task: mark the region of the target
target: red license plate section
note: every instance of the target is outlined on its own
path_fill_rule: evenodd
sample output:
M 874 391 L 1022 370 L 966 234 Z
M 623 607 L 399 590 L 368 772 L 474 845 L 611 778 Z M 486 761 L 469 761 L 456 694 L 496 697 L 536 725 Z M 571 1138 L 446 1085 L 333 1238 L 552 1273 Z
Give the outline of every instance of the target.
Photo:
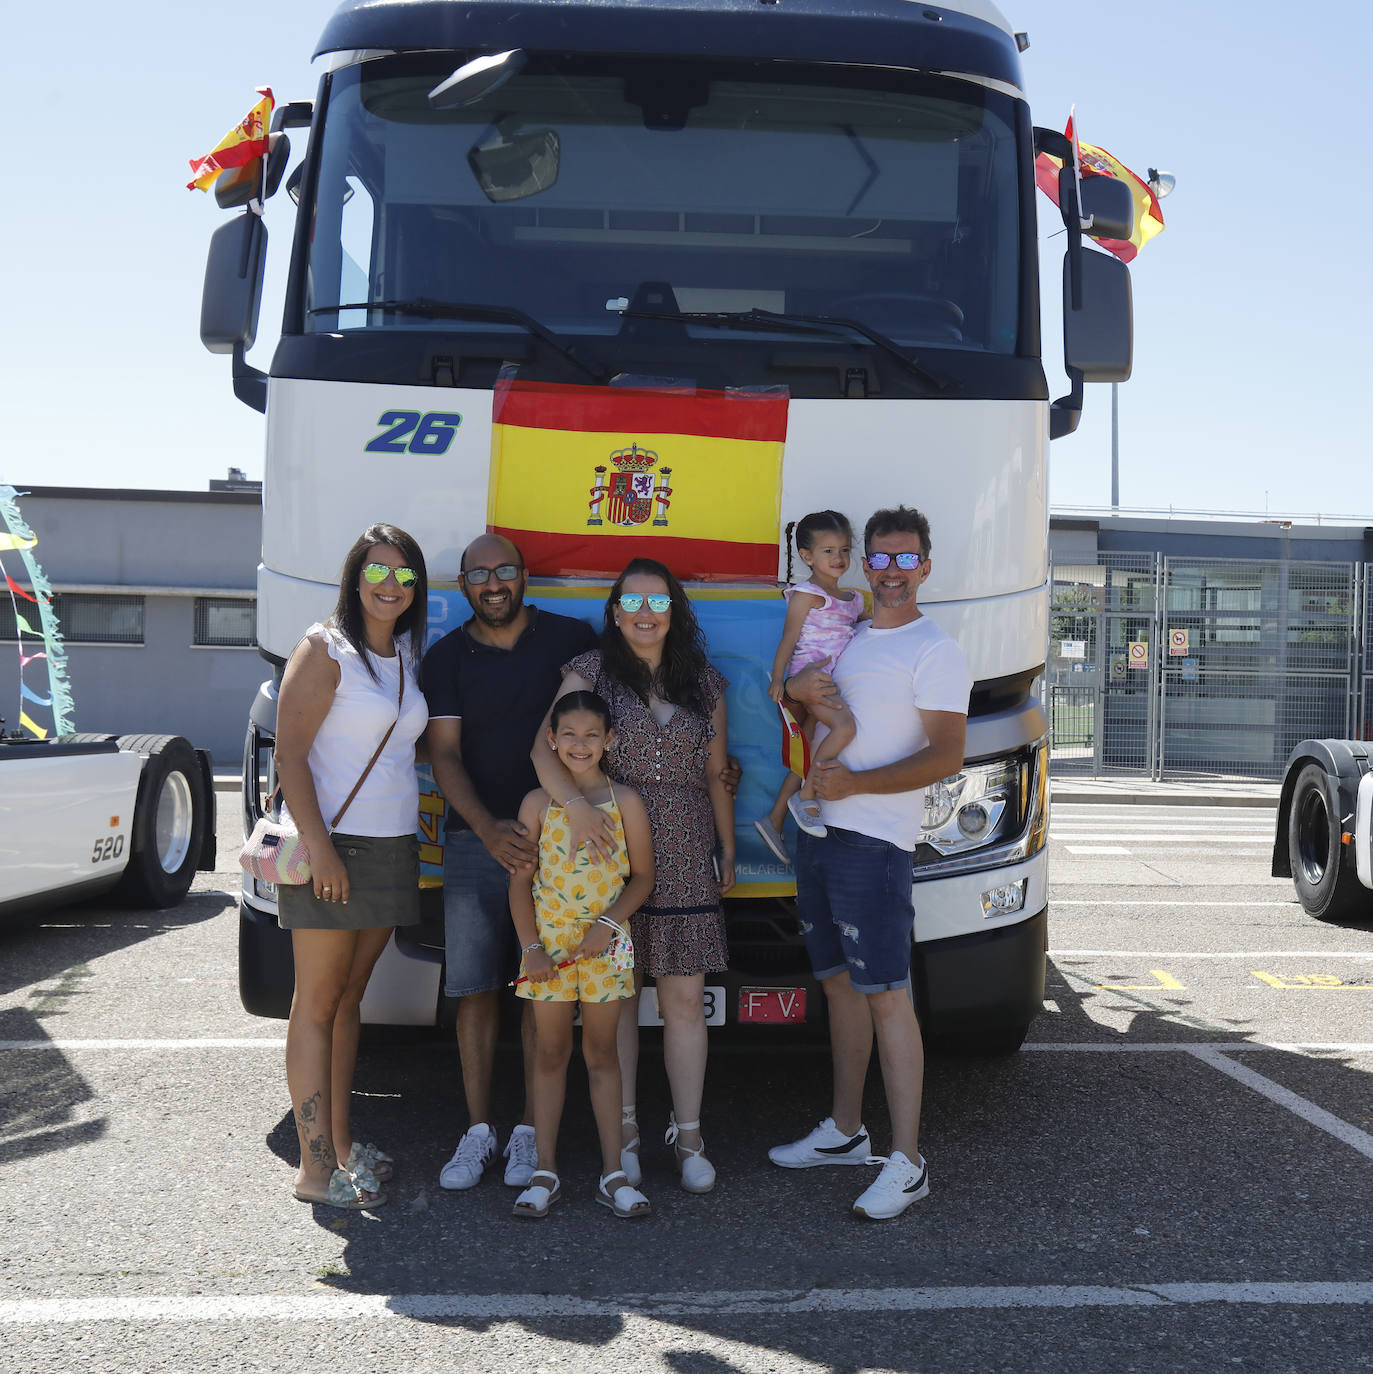
M 738 1021 L 742 1023 L 773 1023 L 804 1022 L 806 1011 L 806 990 L 802 988 L 745 988 L 740 989 L 738 1005 Z

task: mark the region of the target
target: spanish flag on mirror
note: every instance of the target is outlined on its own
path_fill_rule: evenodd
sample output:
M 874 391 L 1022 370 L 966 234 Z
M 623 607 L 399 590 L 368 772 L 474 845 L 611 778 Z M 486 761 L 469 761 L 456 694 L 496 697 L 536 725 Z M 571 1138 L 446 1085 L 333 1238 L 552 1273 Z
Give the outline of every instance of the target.
M 777 576 L 782 462 L 788 403 L 785 389 L 709 391 L 686 387 L 601 387 L 529 382 L 503 377 L 495 389 L 488 527 L 516 541 L 534 575 L 614 577 L 633 556 L 656 557 L 682 579 L 775 582 Z

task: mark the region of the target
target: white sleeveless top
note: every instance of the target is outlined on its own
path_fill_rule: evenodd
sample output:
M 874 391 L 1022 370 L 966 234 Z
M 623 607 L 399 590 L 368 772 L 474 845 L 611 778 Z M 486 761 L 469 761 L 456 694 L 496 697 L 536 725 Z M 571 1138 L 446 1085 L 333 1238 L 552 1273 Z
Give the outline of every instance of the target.
M 396 655 L 389 659 L 368 655 L 378 679 L 373 679 L 354 647 L 339 633 L 317 622 L 306 634 L 321 634 L 330 655 L 340 667 L 340 680 L 329 710 L 314 739 L 308 758 L 323 821 L 328 827 L 349 794 L 391 722 L 397 718 L 398 672 L 406 672 L 403 708 L 395 728 L 367 778 L 337 825 L 341 833 L 383 837 L 414 834 L 418 821 L 418 784 L 415 771 L 415 742 L 428 722 L 428 709 L 415 674 L 416 664 L 410 635 L 396 639 Z

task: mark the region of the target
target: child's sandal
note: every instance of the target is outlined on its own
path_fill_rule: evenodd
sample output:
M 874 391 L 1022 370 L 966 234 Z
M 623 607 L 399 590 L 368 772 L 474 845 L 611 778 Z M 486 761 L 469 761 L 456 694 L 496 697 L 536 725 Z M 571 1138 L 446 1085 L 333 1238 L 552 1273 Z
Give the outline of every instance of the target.
M 530 1185 L 519 1194 L 512 1209 L 514 1216 L 532 1218 L 543 1218 L 561 1199 L 560 1181 L 557 1175 L 549 1171 L 538 1170 L 531 1176 Z
M 651 1204 L 642 1192 L 630 1185 L 623 1170 L 618 1170 L 599 1178 L 595 1201 L 610 1208 L 616 1217 L 625 1218 L 645 1217 L 651 1214 Z M 607 1186 L 618 1179 L 625 1180 L 613 1189 Z
M 622 1144 L 620 1156 L 621 1169 L 624 1173 L 630 1186 L 637 1187 L 643 1178 L 639 1157 L 640 1141 L 637 1125 L 636 1111 L 634 1107 L 622 1108 L 621 1130 L 626 1126 L 635 1130 L 632 1139 Z

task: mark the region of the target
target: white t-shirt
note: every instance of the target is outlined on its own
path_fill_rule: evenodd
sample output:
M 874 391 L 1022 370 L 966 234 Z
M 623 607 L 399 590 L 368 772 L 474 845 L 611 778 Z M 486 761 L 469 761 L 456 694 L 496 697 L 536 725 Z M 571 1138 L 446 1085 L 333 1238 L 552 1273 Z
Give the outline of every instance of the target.
M 308 759 L 323 820 L 328 827 L 355 784 L 391 722 L 397 719 L 398 672 L 406 672 L 402 712 L 383 752 L 339 822 L 338 830 L 345 834 L 392 837 L 414 833 L 418 822 L 418 783 L 415 771 L 415 743 L 428 722 L 428 709 L 415 675 L 416 664 L 409 635 L 397 638 L 394 658 L 369 657 L 380 679 L 373 680 L 353 646 L 339 633 L 317 623 L 307 633 L 321 633 L 330 656 L 339 664 L 340 680 L 328 711 L 314 739 Z
M 863 622 L 831 672 L 857 723 L 857 736 L 839 757 L 850 770 L 859 771 L 887 765 L 917 753 L 929 743 L 920 710 L 967 713 L 973 679 L 960 649 L 928 616 L 923 616 L 904 626 L 883 629 Z M 889 794 L 864 793 L 820 804 L 824 823 L 882 839 L 912 852 L 922 821 L 924 788 Z M 823 725 L 816 729 L 816 744 L 825 736 Z

